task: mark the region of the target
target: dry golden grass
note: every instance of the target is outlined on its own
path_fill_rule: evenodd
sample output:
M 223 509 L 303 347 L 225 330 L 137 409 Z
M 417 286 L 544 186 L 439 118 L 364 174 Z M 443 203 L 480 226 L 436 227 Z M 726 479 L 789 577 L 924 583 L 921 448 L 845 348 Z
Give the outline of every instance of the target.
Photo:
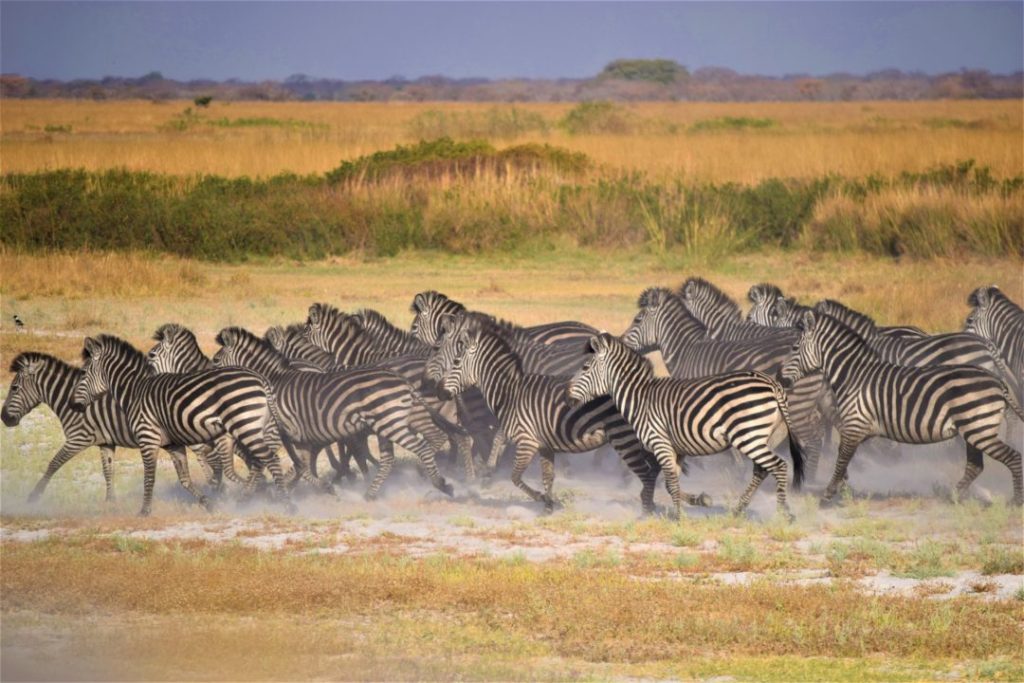
M 635 249 L 612 252 L 569 249 L 523 257 L 461 257 L 427 253 L 369 260 L 356 257 L 301 264 L 283 261 L 229 266 L 181 259 L 118 254 L 29 255 L 0 252 L 3 317 L 0 321 L 0 359 L 25 350 L 47 350 L 70 360 L 78 358 L 82 335 L 111 331 L 145 347 L 155 327 L 174 320 L 195 329 L 203 346 L 214 350 L 213 337 L 223 326 L 241 325 L 262 333 L 268 326 L 301 321 L 313 301 L 326 301 L 347 309 L 372 306 L 404 328 L 410 321 L 409 306 L 414 293 L 435 288 L 471 306 L 526 324 L 576 318 L 618 334 L 635 314 L 638 294 L 648 286 L 678 287 L 690 275 L 704 275 L 746 307 L 745 296 L 751 284 L 770 280 L 805 303 L 833 297 L 875 317 L 882 324 L 911 324 L 935 332 L 961 329 L 968 311 L 966 295 L 980 284 L 997 284 L 1018 302 L 1024 300 L 1020 261 L 1013 259 L 978 259 L 894 260 L 845 255 L 769 252 L 727 257 L 710 263 L 661 257 Z M 19 313 L 33 334 L 16 334 L 10 325 L 10 313 Z
M 933 101 L 921 102 L 785 103 L 653 103 L 628 106 L 640 120 L 684 129 L 696 122 L 725 116 L 775 119 L 779 125 L 764 130 L 699 133 L 571 136 L 556 128 L 543 138 L 535 134 L 521 139 L 544 141 L 582 151 L 604 166 L 720 182 L 751 182 L 770 177 L 818 177 L 827 173 L 859 176 L 921 170 L 971 157 L 1001 176 L 1017 175 L 1024 169 L 1024 112 L 1021 101 Z M 321 173 L 338 166 L 339 161 L 412 141 L 409 122 L 418 114 L 431 109 L 449 112 L 484 111 L 493 104 L 447 103 L 215 103 L 201 114 L 210 118 L 266 117 L 306 121 L 325 127 L 309 129 L 252 128 L 228 129 L 200 126 L 186 132 L 167 132 L 160 129 L 192 103 L 188 102 L 6 100 L 2 113 L 3 173 L 70 167 L 97 169 L 116 167 L 181 174 L 208 173 L 232 176 L 267 176 L 282 172 Z M 541 114 L 552 125 L 572 107 L 568 104 L 522 104 L 517 106 Z M 45 126 L 70 126 L 70 133 L 46 133 Z

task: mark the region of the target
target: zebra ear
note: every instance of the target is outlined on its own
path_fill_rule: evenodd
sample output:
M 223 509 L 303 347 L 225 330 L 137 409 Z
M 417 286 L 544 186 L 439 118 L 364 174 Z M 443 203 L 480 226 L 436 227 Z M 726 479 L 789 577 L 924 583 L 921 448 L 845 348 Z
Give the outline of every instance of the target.
M 423 312 L 425 305 L 425 298 L 424 293 L 419 293 L 414 296 L 411 308 L 413 312 L 418 314 Z
M 357 313 L 354 313 L 348 316 L 348 320 L 354 328 L 361 331 L 365 329 L 365 321 L 361 314 Z
M 96 354 L 99 350 L 99 345 L 97 341 L 90 337 L 84 339 L 83 353 L 83 357 L 89 358 Z
M 748 291 L 747 297 L 750 302 L 754 304 L 760 303 L 764 298 L 764 293 L 760 286 L 756 285 L 751 287 Z
M 283 344 L 283 330 L 279 327 L 271 327 L 266 330 L 264 337 L 268 343 L 276 349 L 279 349 Z
M 454 330 L 456 321 L 455 316 L 450 314 L 445 314 L 440 317 L 439 326 L 442 337 L 448 335 Z
M 804 312 L 802 316 L 799 319 L 796 326 L 799 331 L 804 332 L 813 331 L 817 321 L 817 314 L 812 309 Z
M 609 334 L 603 333 L 590 338 L 589 345 L 591 351 L 596 354 L 602 354 L 607 351 L 609 344 Z
M 684 299 L 692 299 L 695 294 L 696 286 L 692 279 L 687 281 L 684 285 L 682 289 L 682 294 Z
M 308 310 L 308 322 L 311 324 L 318 324 L 321 319 L 321 308 L 320 304 L 312 304 Z

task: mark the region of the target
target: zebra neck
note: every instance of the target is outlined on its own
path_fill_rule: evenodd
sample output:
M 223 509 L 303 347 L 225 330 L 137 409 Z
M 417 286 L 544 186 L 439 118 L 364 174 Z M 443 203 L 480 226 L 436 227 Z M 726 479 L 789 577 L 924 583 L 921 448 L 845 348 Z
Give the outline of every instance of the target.
M 488 405 L 496 415 L 500 416 L 511 403 L 514 396 L 522 383 L 524 375 L 517 363 L 517 359 L 512 352 L 494 347 L 491 352 L 480 356 L 477 363 L 478 386 Z
M 838 340 L 827 348 L 822 350 L 822 372 L 832 390 L 838 397 L 852 389 L 858 377 L 862 375 L 862 371 L 869 366 L 888 365 L 882 361 L 858 338 Z
M 430 350 L 428 346 L 413 337 L 408 333 L 395 327 L 389 323 L 382 322 L 374 326 L 370 333 L 380 351 L 388 356 L 395 356 L 413 353 L 420 353 Z
M 48 370 L 40 371 L 50 376 L 40 383 L 41 389 L 42 403 L 50 407 L 62 422 L 67 418 L 76 414 L 71 408 L 74 389 L 84 374 L 81 370 L 68 366 L 61 366 L 54 364 Z
M 609 393 L 619 412 L 630 422 L 638 413 L 643 401 L 640 395 L 643 389 L 651 380 L 650 372 L 643 359 L 639 358 L 634 359 L 630 358 L 620 362 L 615 366 L 610 365 L 608 369 Z
M 113 373 L 108 391 L 113 399 L 127 412 L 135 405 L 140 385 L 148 376 L 148 374 L 144 369 L 128 367 L 119 372 Z
M 680 305 L 677 310 L 671 308 L 658 318 L 657 341 L 667 366 L 672 374 L 683 363 L 688 347 L 705 339 L 706 335 L 704 328 L 697 323 Z

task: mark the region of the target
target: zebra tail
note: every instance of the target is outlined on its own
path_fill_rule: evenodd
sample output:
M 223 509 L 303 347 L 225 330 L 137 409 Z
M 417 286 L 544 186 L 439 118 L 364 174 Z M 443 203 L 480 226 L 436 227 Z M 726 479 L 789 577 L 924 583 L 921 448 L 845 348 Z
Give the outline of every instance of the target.
M 264 387 L 268 406 L 271 414 L 277 425 L 282 437 L 286 434 L 295 434 L 300 433 L 288 421 L 280 410 L 276 397 L 269 383 L 264 382 Z
M 1003 393 L 1006 400 L 1022 422 L 1024 422 L 1024 410 L 1017 398 L 1016 394 L 1012 388 L 1004 381 L 1002 383 Z
M 428 404 L 424 399 L 420 393 L 415 390 L 411 392 L 414 402 L 423 407 L 442 431 L 449 435 L 455 435 L 467 437 L 471 436 L 470 432 L 461 425 L 450 420 Z
M 757 373 L 770 383 L 787 427 L 789 446 L 793 464 L 792 489 L 797 491 L 801 489 L 804 478 L 804 472 L 805 458 L 803 449 L 793 428 L 787 398 L 784 390 L 777 380 L 763 373 Z

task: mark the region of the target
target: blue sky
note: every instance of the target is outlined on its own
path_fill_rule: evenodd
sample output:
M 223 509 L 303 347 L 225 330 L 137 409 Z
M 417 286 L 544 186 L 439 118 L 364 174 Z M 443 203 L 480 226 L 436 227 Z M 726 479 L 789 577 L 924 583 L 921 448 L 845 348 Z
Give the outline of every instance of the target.
M 137 76 L 156 69 L 172 79 L 282 79 L 293 74 L 346 79 L 382 79 L 397 75 L 413 78 L 434 73 L 455 77 L 586 77 L 597 73 L 607 62 L 620 57 L 669 58 L 691 67 L 724 66 L 741 72 L 761 74 L 867 72 L 891 67 L 935 73 L 970 67 L 1005 73 L 1022 69 L 1024 2 L 311 2 L 295 1 L 261 2 L 53 2 L 0 0 L 0 70 L 32 77 L 60 79 Z

